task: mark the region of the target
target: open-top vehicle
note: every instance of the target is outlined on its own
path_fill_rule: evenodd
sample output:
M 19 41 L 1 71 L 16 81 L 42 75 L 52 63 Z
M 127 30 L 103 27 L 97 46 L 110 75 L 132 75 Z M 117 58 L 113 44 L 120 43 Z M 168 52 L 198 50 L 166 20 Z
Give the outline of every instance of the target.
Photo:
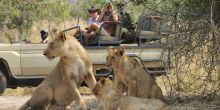
M 90 41 L 89 40 L 90 44 L 84 46 L 86 49 L 92 61 L 95 75 L 97 79 L 103 76 L 108 77 L 112 77 L 112 71 L 108 70 L 105 65 L 106 59 L 106 48 L 109 46 L 115 46 L 116 49 L 119 46 L 125 46 L 125 53 L 133 57 L 136 57 L 143 66 L 145 70 L 152 74 L 157 75 L 163 75 L 167 74 L 167 70 L 166 66 L 169 59 L 169 52 L 164 52 L 162 48 L 166 46 L 166 36 L 168 36 L 167 32 L 161 31 L 161 17 L 159 16 L 146 15 L 140 16 L 138 21 L 137 26 L 131 23 L 130 17 L 128 13 L 125 13 L 122 7 L 123 5 L 119 3 L 120 15 L 121 21 L 116 23 L 117 27 L 114 36 L 108 36 L 102 35 L 102 32 L 98 33 L 96 37 Z M 54 67 L 58 61 L 58 58 L 50 61 L 43 56 L 43 50 L 46 48 L 47 44 L 41 43 L 37 44 L 20 42 L 19 43 L 5 44 L 0 44 L 0 95 L 4 92 L 5 88 L 13 88 L 25 86 L 37 86 Z M 76 26 L 69 29 L 64 30 L 64 32 L 73 29 L 80 29 L 80 26 Z M 78 38 L 81 43 L 82 39 L 81 33 Z M 165 53 L 165 58 L 164 55 L 162 57 L 162 53 Z

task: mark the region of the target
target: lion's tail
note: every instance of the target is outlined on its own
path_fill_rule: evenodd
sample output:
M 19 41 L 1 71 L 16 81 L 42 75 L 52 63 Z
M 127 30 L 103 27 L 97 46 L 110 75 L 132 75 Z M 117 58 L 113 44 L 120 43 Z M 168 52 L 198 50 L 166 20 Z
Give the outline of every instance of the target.
M 29 104 L 29 100 L 23 104 L 18 110 L 28 110 L 29 106 L 30 108 Z

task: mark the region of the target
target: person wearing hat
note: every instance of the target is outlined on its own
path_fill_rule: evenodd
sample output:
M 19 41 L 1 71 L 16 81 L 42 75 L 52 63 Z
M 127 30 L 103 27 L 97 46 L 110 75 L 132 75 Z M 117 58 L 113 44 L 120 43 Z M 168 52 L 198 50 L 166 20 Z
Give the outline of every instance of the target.
M 98 19 L 99 18 L 99 14 L 101 13 L 100 9 L 99 9 L 95 6 L 91 6 L 91 7 L 88 11 L 90 15 L 90 17 L 88 23 L 87 22 L 88 28 L 84 34 L 84 43 L 87 44 L 89 39 L 90 39 L 95 36 L 95 35 L 98 31 L 99 27 L 100 27 L 101 23 Z
M 111 35 L 113 36 L 115 33 L 116 24 L 115 24 L 119 19 L 118 20 L 118 15 L 116 13 L 113 8 L 113 5 L 109 2 L 108 1 L 105 5 L 105 7 L 103 7 L 100 14 L 99 19 L 100 22 L 104 22 L 103 26 L 106 31 Z M 112 22 L 107 22 L 109 21 L 114 21 Z
M 91 6 L 91 7 L 88 11 L 90 15 L 90 17 L 87 23 L 87 28 L 85 30 L 81 30 L 83 31 L 83 38 L 84 36 L 83 41 L 84 42 L 82 43 L 87 44 L 89 39 L 95 36 L 96 32 L 98 32 L 99 26 L 100 28 L 101 22 L 97 19 L 99 18 L 99 14 L 101 13 L 100 9 L 99 9 L 95 6 Z M 80 32 L 78 31 L 73 35 L 75 35 Z
M 99 9 L 95 6 L 91 6 L 91 10 L 90 8 L 88 11 L 90 15 L 90 17 L 88 23 L 88 27 L 89 27 L 93 24 L 95 23 L 96 24 L 100 25 L 100 23 L 98 19 L 101 12 L 100 9 Z

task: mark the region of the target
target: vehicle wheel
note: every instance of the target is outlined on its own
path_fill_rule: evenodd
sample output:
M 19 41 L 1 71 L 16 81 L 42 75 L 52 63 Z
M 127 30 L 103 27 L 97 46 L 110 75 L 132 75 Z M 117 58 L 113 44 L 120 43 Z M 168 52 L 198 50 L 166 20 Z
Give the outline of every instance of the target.
M 7 86 L 7 81 L 5 76 L 0 70 L 0 95 L 3 94 Z

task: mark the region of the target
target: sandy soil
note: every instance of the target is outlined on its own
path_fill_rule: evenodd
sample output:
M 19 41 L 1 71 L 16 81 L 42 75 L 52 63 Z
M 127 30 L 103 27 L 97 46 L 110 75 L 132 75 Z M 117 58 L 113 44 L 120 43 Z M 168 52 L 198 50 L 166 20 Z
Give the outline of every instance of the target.
M 27 101 L 30 97 L 31 96 L 0 96 L 0 110 L 16 110 Z M 96 99 L 93 95 L 83 95 L 83 100 L 84 98 L 86 105 L 87 103 L 88 108 L 93 110 L 94 109 L 98 107 L 98 103 Z M 71 110 L 72 110 L 75 105 L 74 102 L 71 105 Z
M 204 102 L 198 101 L 189 101 L 191 102 L 183 103 L 178 103 L 171 105 L 171 110 L 220 110 L 220 106 L 217 106 L 211 103 Z M 29 96 L 0 96 L 0 110 L 17 110 L 17 108 L 21 106 L 26 101 L 31 97 Z M 98 102 L 94 96 L 92 95 L 83 95 L 83 99 L 85 100 L 85 104 L 86 103 L 88 108 L 94 110 L 98 107 Z M 75 106 L 74 101 L 71 105 L 71 110 L 73 110 L 74 104 Z
M 0 96 L 0 110 L 16 110 L 16 108 L 17 108 L 23 104 L 30 96 Z

